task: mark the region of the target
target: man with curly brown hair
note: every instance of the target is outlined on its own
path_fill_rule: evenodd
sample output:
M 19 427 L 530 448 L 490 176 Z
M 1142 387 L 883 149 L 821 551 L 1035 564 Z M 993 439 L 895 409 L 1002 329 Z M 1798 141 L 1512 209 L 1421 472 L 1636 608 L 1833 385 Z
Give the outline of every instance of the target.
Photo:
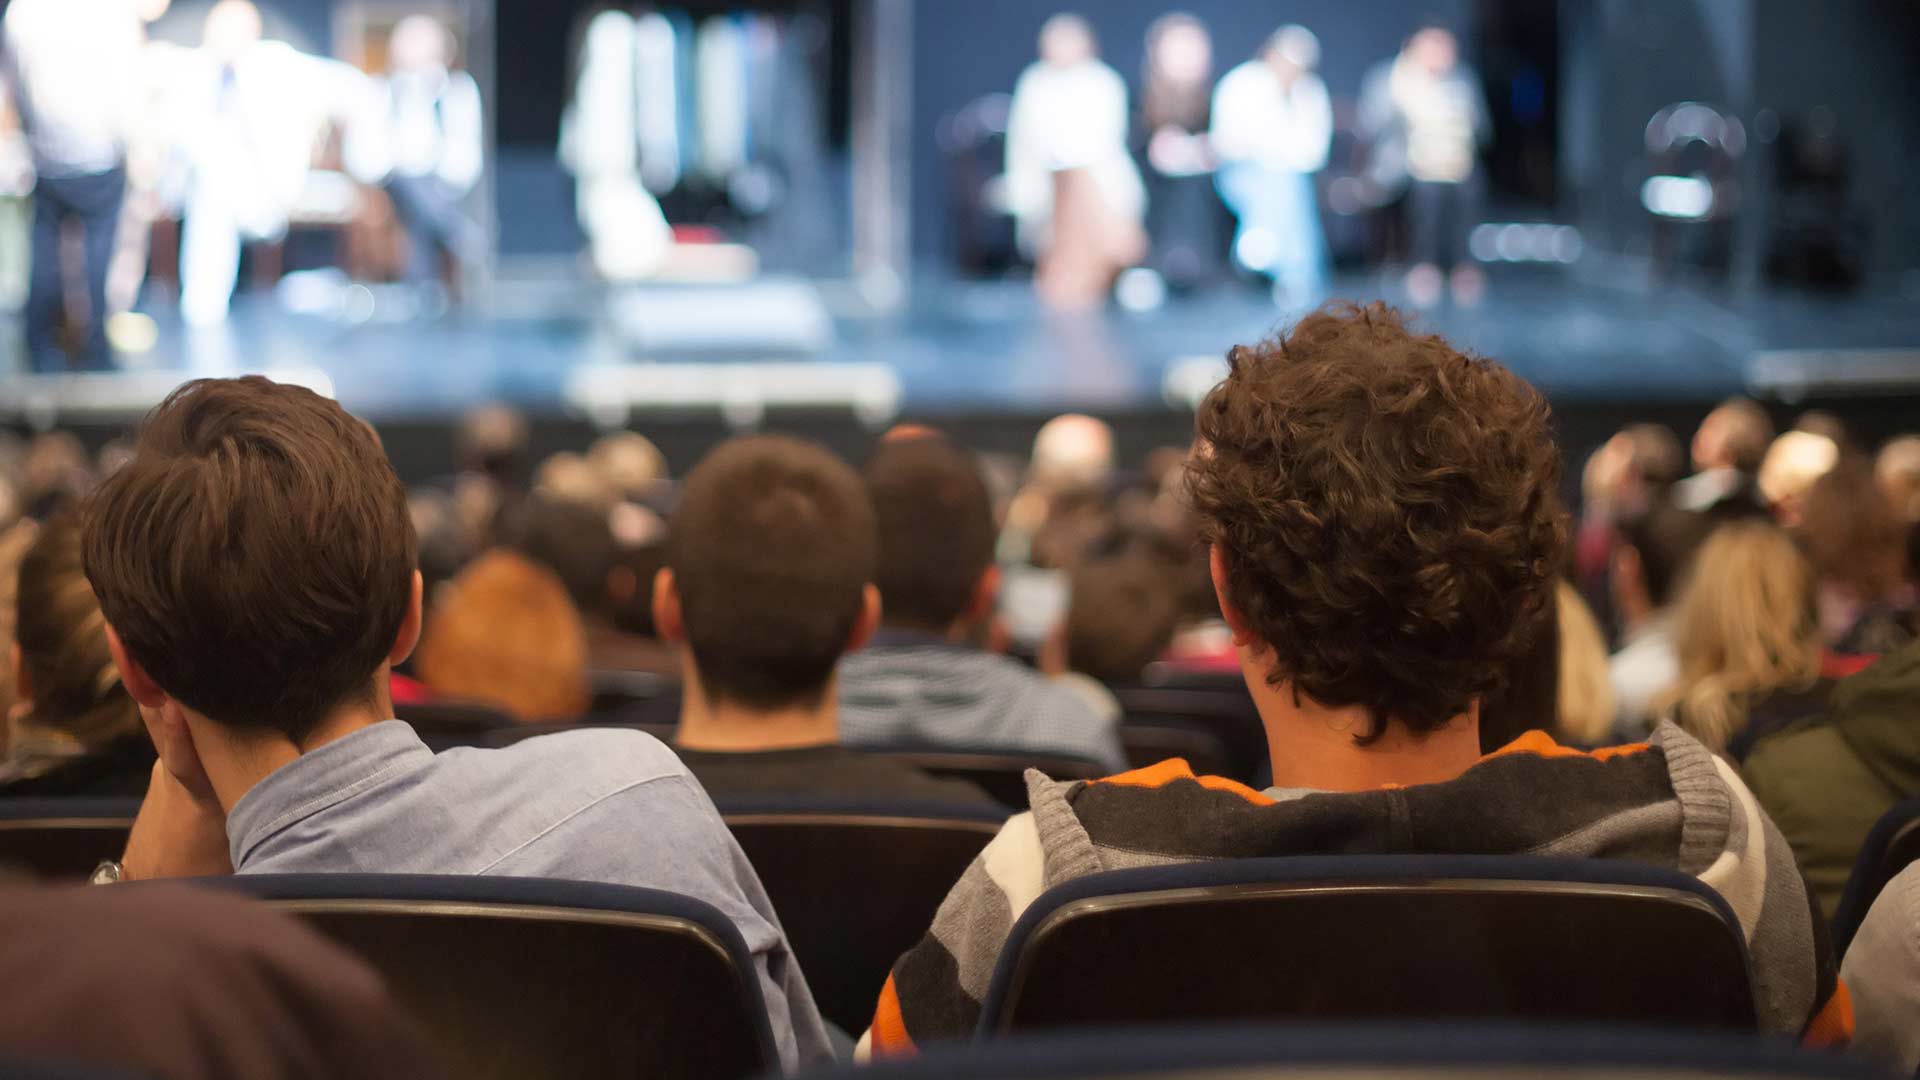
M 1390 309 L 1345 305 L 1309 315 L 1282 338 L 1230 352 L 1228 377 L 1202 404 L 1186 481 L 1209 546 L 1214 588 L 1267 733 L 1275 787 L 1260 792 L 1219 777 L 1198 777 L 1179 759 L 1098 782 L 1029 780 L 1030 812 L 1013 817 L 953 888 L 926 937 L 895 964 L 862 1049 L 877 1054 L 909 1052 L 920 1042 L 971 1034 L 1001 945 L 1028 905 L 1045 889 L 1096 871 L 1233 857 L 1405 853 L 1621 858 L 1682 869 L 1723 893 L 1740 919 L 1752 956 L 1757 1014 L 1764 1030 L 1828 1043 L 1846 1038 L 1852 1019 L 1826 938 L 1786 844 L 1730 768 L 1678 729 L 1665 724 L 1644 744 L 1587 754 L 1561 747 L 1538 730 L 1483 758 L 1479 746 L 1480 703 L 1505 688 L 1548 609 L 1568 530 L 1555 495 L 1561 471 L 1544 400 L 1510 371 L 1407 328 Z

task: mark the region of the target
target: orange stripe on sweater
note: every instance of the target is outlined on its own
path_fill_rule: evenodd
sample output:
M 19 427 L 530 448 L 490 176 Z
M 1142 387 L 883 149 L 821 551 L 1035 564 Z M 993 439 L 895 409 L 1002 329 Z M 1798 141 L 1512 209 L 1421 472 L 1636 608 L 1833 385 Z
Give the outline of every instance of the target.
M 1187 761 L 1179 758 L 1171 758 L 1156 764 L 1092 782 L 1102 784 L 1148 788 L 1162 787 L 1178 780 L 1193 780 L 1206 789 L 1233 793 L 1255 805 L 1272 805 L 1274 801 L 1264 794 L 1230 779 L 1208 775 L 1196 775 Z
M 1843 981 L 1836 980 L 1835 991 L 1807 1026 L 1801 1039 L 1804 1045 L 1819 1048 L 1839 1048 L 1847 1046 L 1851 1042 L 1855 1028 L 1855 1019 L 1849 990 Z
M 873 1057 L 910 1056 L 918 1051 L 907 1031 L 893 976 L 890 973 L 882 989 L 870 1031 L 870 1049 Z
M 1649 744 L 1637 743 L 1608 747 L 1590 751 L 1559 745 L 1547 732 L 1536 729 L 1525 733 L 1505 746 L 1484 756 L 1482 761 L 1513 754 L 1529 753 L 1552 758 L 1583 756 L 1605 761 L 1617 757 L 1644 752 L 1650 749 Z

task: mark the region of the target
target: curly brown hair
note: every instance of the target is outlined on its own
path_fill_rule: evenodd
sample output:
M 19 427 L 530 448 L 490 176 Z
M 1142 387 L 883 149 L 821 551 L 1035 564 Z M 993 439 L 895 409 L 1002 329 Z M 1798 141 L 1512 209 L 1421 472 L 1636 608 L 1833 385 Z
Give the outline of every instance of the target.
M 1188 466 L 1189 492 L 1207 538 L 1224 557 L 1227 598 L 1274 657 L 1268 680 L 1330 707 L 1365 706 L 1371 724 L 1355 741 L 1371 744 L 1395 721 L 1416 733 L 1430 732 L 1507 685 L 1542 620 L 1568 532 L 1557 494 L 1561 466 L 1542 396 L 1494 361 L 1465 356 L 1436 335 L 1410 333 L 1397 311 L 1340 303 L 1309 315 L 1282 337 L 1229 351 L 1229 376 L 1202 403 L 1195 422 L 1199 442 Z

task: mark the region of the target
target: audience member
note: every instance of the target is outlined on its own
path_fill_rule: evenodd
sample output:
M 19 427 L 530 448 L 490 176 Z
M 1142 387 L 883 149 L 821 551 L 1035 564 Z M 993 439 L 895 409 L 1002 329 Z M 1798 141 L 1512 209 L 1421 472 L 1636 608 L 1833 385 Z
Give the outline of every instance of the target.
M 1280 342 L 1230 352 L 1228 377 L 1200 406 L 1190 488 L 1211 544 L 1213 577 L 1268 736 L 1275 789 L 1263 793 L 1168 762 L 1109 781 L 1029 782 L 1032 811 L 1012 818 L 946 898 L 928 935 L 896 964 L 862 1047 L 881 1054 L 971 1034 L 994 962 L 1011 926 L 1041 889 L 1091 872 L 1251 854 L 1427 851 L 1612 856 L 1710 874 L 1711 884 L 1735 899 L 1760 991 L 1755 1002 L 1762 1031 L 1840 1042 L 1850 1027 L 1844 994 L 1785 844 L 1731 772 L 1715 767 L 1711 752 L 1677 728 L 1663 724 L 1647 745 L 1596 756 L 1563 749 L 1538 732 L 1483 760 L 1479 750 L 1479 701 L 1502 690 L 1548 609 L 1567 529 L 1555 497 L 1560 468 L 1542 399 L 1503 367 L 1462 356 L 1437 337 L 1410 334 L 1391 311 L 1380 307 L 1313 313 Z
M 12 669 L 18 703 L 10 714 L 6 757 L 0 764 L 0 796 L 137 796 L 144 793 L 155 759 L 136 706 L 123 687 L 107 641 L 104 618 L 83 569 L 80 520 L 69 511 L 43 525 L 19 567 Z
M 1030 483 L 1046 492 L 1103 491 L 1110 482 L 1115 468 L 1113 431 L 1103 420 L 1080 414 L 1066 414 L 1049 420 L 1036 434 L 1028 472 Z
M 1920 863 L 1915 863 L 1893 879 L 1874 902 L 1848 950 L 1841 972 L 1854 1002 L 1856 1030 L 1851 1049 L 1894 1076 L 1920 1075 Z
M 37 534 L 37 525 L 31 521 L 21 520 L 0 530 L 0 645 L 5 647 L 11 655 L 15 640 L 13 623 L 16 605 L 15 592 L 18 580 L 18 566 Z M 0 720 L 11 714 L 16 701 L 13 664 L 0 665 Z M 4 740 L 6 733 L 0 729 L 0 740 Z M 6 750 L 0 743 L 0 754 Z
M 1829 917 L 1833 913 L 1858 853 L 1874 823 L 1897 802 L 1920 794 L 1920 724 L 1915 724 L 1915 703 L 1920 700 L 1920 641 L 1885 656 L 1860 673 L 1839 681 L 1825 710 L 1755 743 L 1742 766 L 1742 774 L 1768 815 L 1776 821 Z
M 1839 445 L 1824 435 L 1794 430 L 1782 434 L 1771 444 L 1762 462 L 1757 478 L 1759 492 L 1777 521 L 1788 528 L 1797 528 L 1803 523 L 1806 514 L 1805 501 L 1809 490 L 1840 461 Z
M 598 474 L 603 484 L 623 500 L 644 505 L 657 501 L 670 484 L 670 474 L 664 456 L 655 444 L 637 432 L 623 431 L 601 437 L 590 446 L 586 460 Z
M 1575 539 L 1573 561 L 1576 581 L 1584 597 L 1604 616 L 1613 616 L 1607 580 L 1619 540 L 1619 525 L 1643 516 L 1668 501 L 1671 489 L 1683 473 L 1684 455 L 1678 439 L 1670 429 L 1658 424 L 1638 423 L 1622 429 L 1589 457 L 1582 475 L 1583 506 Z
M 1822 652 L 1814 609 L 1813 573 L 1787 533 L 1770 523 L 1751 521 L 1723 525 L 1704 544 L 1675 606 L 1673 636 L 1678 672 L 1675 682 L 1656 699 L 1655 707 L 1707 747 L 1742 761 L 1758 739 L 1823 710 L 1834 685 L 1822 676 Z
M 421 634 L 421 585 L 402 487 L 366 426 L 311 391 L 252 378 L 190 381 L 148 415 L 134 461 L 101 486 L 91 503 L 84 541 L 86 571 L 98 594 L 122 682 L 139 704 L 161 759 L 129 839 L 122 874 L 135 879 L 218 873 L 340 872 L 451 873 L 565 878 L 667 889 L 707 901 L 734 921 L 751 950 L 782 1062 L 788 1068 L 830 1053 L 824 1026 L 758 879 L 696 782 L 670 750 L 638 731 L 586 730 L 530 739 L 500 750 L 456 749 L 435 755 L 406 724 L 391 720 L 388 670 L 408 655 Z
M 1160 657 L 1172 642 L 1179 615 L 1179 598 L 1168 568 L 1143 554 L 1127 553 L 1084 561 L 1071 572 L 1068 614 L 1041 665 L 1054 675 L 1076 675 L 1091 681 L 1087 692 L 1112 700 L 1105 687 L 1139 684 L 1148 665 Z
M 586 631 L 560 580 L 543 567 L 516 553 L 499 548 L 477 558 L 444 586 L 429 617 L 413 670 L 435 696 L 490 703 L 526 722 L 579 719 L 589 704 Z
M 0 1055 L 10 1060 L 85 1066 L 162 1080 L 308 1080 L 317 1076 L 409 1080 L 445 1075 L 431 1048 L 375 971 L 298 919 L 257 903 L 213 890 L 158 883 L 134 889 L 80 887 L 38 888 L 14 884 L 0 890 L 0 980 L 17 989 L 0 1015 Z
M 1920 435 L 1904 435 L 1888 441 L 1882 448 L 1875 460 L 1874 475 L 1883 495 L 1901 520 L 1909 524 L 1920 523 Z
M 1556 584 L 1554 605 L 1558 642 L 1557 662 L 1558 678 L 1552 733 L 1560 740 L 1582 747 L 1600 746 L 1610 742 L 1616 714 L 1605 637 L 1595 617 L 1577 591 L 1564 580 Z
M 1697 511 L 1713 511 L 1728 502 L 1762 506 L 1755 479 L 1775 431 L 1771 420 L 1759 404 L 1747 398 L 1733 398 L 1712 410 L 1697 430 L 1690 449 L 1696 473 L 1677 484 L 1673 496 L 1680 508 Z
M 1072 686 L 1047 678 L 1015 660 L 989 652 L 978 644 L 994 609 L 1001 573 L 994 563 L 995 523 L 987 490 L 974 463 L 964 451 L 938 436 L 884 440 L 868 463 L 864 479 L 878 526 L 878 582 L 884 602 L 882 627 L 866 648 L 848 657 L 840 672 L 842 738 L 850 746 L 887 749 L 948 749 L 1011 753 L 1024 751 L 1081 757 L 1119 772 L 1127 763 L 1117 735 L 1117 714 L 1101 711 Z
M 1659 502 L 1646 512 L 1622 523 L 1609 577 L 1614 613 L 1621 630 L 1621 646 L 1610 661 L 1608 673 L 1616 708 L 1615 734 L 1626 742 L 1645 737 L 1654 728 L 1654 700 L 1680 678 L 1673 640 L 1672 603 L 1700 545 L 1704 543 L 1716 523 L 1711 515 Z
M 1796 532 L 1818 578 L 1819 622 L 1823 640 L 1837 652 L 1849 655 L 1878 655 L 1895 649 L 1916 636 L 1915 588 L 1909 573 L 1906 547 L 1908 528 L 1893 511 L 1865 461 L 1848 461 L 1821 478 L 1806 495 L 1806 518 Z
M 676 741 L 683 760 L 709 792 L 717 796 L 767 793 L 915 797 L 986 804 L 986 795 L 970 785 L 934 779 L 907 764 L 840 746 L 836 674 L 842 655 L 865 644 L 880 624 L 881 595 L 874 583 L 877 556 L 873 512 L 857 474 L 825 450 L 794 439 L 768 436 L 723 443 L 687 476 L 671 521 L 666 563 L 654 583 L 655 623 L 666 640 L 683 643 L 683 698 Z

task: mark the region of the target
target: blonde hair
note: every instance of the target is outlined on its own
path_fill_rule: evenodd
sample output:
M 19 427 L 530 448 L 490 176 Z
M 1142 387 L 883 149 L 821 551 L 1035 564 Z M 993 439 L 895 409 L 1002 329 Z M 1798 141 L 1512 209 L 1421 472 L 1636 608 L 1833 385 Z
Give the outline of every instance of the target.
M 559 579 L 546 569 L 513 552 L 497 549 L 480 556 L 446 584 L 427 622 L 415 669 L 423 683 L 438 695 L 491 703 L 526 721 L 572 719 L 583 713 L 589 704 L 586 635 L 581 619 Z
M 1595 746 L 1609 741 L 1614 718 L 1614 698 L 1609 675 L 1609 656 L 1605 639 L 1597 620 L 1576 589 L 1563 580 L 1556 585 L 1555 596 L 1559 643 L 1559 672 L 1556 709 L 1559 734 L 1578 745 Z
M 1680 678 L 1656 703 L 1661 710 L 1673 712 L 1681 726 L 1713 750 L 1722 751 L 1746 725 L 1751 699 L 1776 689 L 1809 687 L 1819 676 L 1822 646 L 1814 601 L 1815 578 L 1811 566 L 1786 531 L 1768 522 L 1746 521 L 1721 526 L 1702 547 L 1677 601 L 1674 631 Z

